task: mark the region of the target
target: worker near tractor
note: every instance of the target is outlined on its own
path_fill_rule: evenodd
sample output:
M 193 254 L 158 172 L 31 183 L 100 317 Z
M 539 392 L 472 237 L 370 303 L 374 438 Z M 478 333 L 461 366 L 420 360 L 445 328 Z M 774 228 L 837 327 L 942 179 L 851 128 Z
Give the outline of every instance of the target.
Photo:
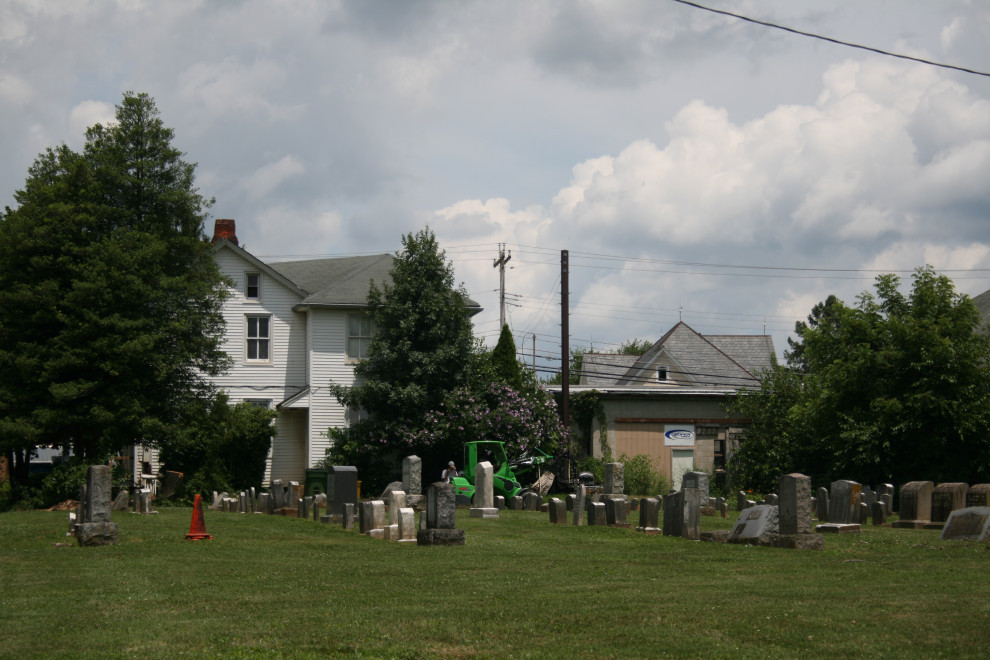
M 442 481 L 445 483 L 451 483 L 453 478 L 457 476 L 457 472 L 456 467 L 454 461 L 450 461 L 447 468 L 443 470 L 442 477 Z

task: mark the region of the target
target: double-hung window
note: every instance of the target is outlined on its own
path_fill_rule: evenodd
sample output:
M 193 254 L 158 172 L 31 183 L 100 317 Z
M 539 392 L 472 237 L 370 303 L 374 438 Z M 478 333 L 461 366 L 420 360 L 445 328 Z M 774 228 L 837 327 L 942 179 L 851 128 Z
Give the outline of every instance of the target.
M 349 314 L 348 319 L 347 357 L 353 360 L 366 359 L 367 353 L 373 332 L 373 325 L 371 319 L 365 315 L 361 314 Z
M 246 359 L 250 362 L 271 362 L 271 317 L 267 315 L 248 315 L 246 319 Z
M 245 299 L 257 301 L 261 299 L 261 277 L 260 273 L 249 273 L 251 272 L 245 274 Z

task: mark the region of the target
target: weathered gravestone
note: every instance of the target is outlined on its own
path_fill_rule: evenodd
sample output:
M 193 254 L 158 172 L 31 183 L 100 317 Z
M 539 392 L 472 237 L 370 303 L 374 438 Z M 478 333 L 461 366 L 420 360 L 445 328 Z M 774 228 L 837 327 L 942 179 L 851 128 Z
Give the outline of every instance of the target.
M 605 526 L 607 521 L 604 502 L 589 502 L 587 512 L 587 524 L 590 526 Z
M 684 528 L 684 491 L 674 491 L 663 498 L 663 536 L 681 536 Z
M 500 495 L 496 495 L 493 499 L 493 507 L 499 510 L 503 510 L 506 509 L 506 501 L 504 496 Z
M 518 495 L 509 498 L 508 505 L 508 509 L 516 511 L 523 510 L 523 498 Z
M 436 482 L 430 485 L 427 495 L 426 528 L 419 529 L 417 533 L 417 545 L 464 545 L 464 530 L 455 529 L 456 499 L 455 485 L 441 482 Z
M 886 508 L 883 502 L 878 500 L 873 503 L 871 511 L 872 515 L 872 524 L 875 526 L 880 526 L 886 524 Z
M 860 524 L 859 507 L 859 498 L 862 486 L 858 483 L 848 480 L 837 480 L 830 485 L 828 521 L 834 524 Z
M 931 519 L 931 502 L 934 483 L 930 481 L 913 481 L 902 485 L 900 492 L 900 505 L 899 520 L 892 522 L 891 527 L 898 528 L 921 529 Z
M 348 502 L 344 504 L 342 523 L 343 528 L 347 530 L 353 529 L 354 525 L 356 504 Z
M 416 536 L 417 532 L 415 522 L 415 512 L 413 508 L 405 507 L 399 509 L 398 522 L 398 542 L 402 543 L 417 542 Z
M 582 526 L 584 523 L 584 515 L 586 503 L 586 488 L 583 484 L 579 484 L 574 495 L 572 515 L 572 524 L 576 526 Z
M 475 491 L 472 508 L 469 513 L 470 517 L 489 519 L 498 519 L 499 511 L 494 505 L 493 480 L 494 471 L 492 463 L 483 460 L 475 465 Z
M 632 526 L 627 521 L 628 504 L 623 496 L 606 496 L 604 503 L 605 505 L 606 522 L 608 526 L 627 528 Z
M 728 543 L 746 544 L 771 545 L 777 536 L 778 530 L 778 510 L 776 506 L 770 505 L 758 505 L 746 509 L 740 513 L 728 539 Z
M 990 542 L 990 507 L 969 507 L 952 511 L 939 537 L 943 540 L 961 540 L 983 542 Z
M 422 459 L 415 455 L 411 455 L 404 458 L 402 464 L 402 484 L 403 490 L 409 496 L 422 495 Z
M 111 522 L 110 500 L 111 490 L 111 467 L 107 465 L 95 465 L 88 468 L 84 499 L 85 505 L 81 507 L 82 518 L 77 517 L 77 523 L 74 530 L 79 546 L 93 546 L 115 544 L 119 542 L 119 529 L 117 523 Z
M 550 523 L 560 525 L 567 524 L 567 516 L 566 503 L 558 498 L 555 497 L 550 499 L 549 503 L 550 505 L 548 510 Z
M 966 499 L 966 507 L 986 507 L 990 506 L 990 484 L 985 483 L 972 485 L 967 492 Z
M 121 489 L 113 501 L 111 508 L 114 511 L 127 511 L 129 504 L 129 492 L 125 489 Z
M 778 505 L 779 533 L 789 535 L 812 533 L 811 497 L 811 478 L 798 472 L 782 476 L 779 481 L 779 500 Z
M 527 511 L 539 511 L 542 503 L 542 499 L 538 493 L 530 491 L 523 495 L 523 509 Z
M 345 503 L 358 503 L 358 472 L 355 466 L 331 466 L 328 471 L 326 492 L 327 500 L 327 513 L 332 516 L 343 515 Z
M 650 535 L 660 534 L 661 530 L 659 527 L 659 520 L 660 500 L 656 498 L 644 498 L 640 500 L 639 509 L 639 524 L 635 530 Z
M 952 511 L 966 507 L 966 498 L 969 485 L 965 483 L 954 482 L 940 484 L 932 491 L 931 522 L 923 526 L 927 529 L 942 529 Z
M 708 488 L 708 475 L 703 472 L 692 471 L 684 474 L 682 478 L 682 487 L 683 521 L 680 536 L 697 541 L 700 537 L 700 519 L 702 505 L 707 506 L 709 501 Z
M 624 463 L 612 462 L 604 464 L 604 470 L 603 489 L 605 494 L 624 494 Z
M 383 530 L 385 526 L 385 505 L 383 500 L 375 500 L 360 503 L 359 529 L 360 533 L 374 536 L 373 532 Z
M 392 491 L 389 495 L 389 502 L 388 506 L 389 512 L 388 525 L 399 525 L 399 512 L 401 508 L 405 508 L 407 503 L 407 494 L 403 491 Z

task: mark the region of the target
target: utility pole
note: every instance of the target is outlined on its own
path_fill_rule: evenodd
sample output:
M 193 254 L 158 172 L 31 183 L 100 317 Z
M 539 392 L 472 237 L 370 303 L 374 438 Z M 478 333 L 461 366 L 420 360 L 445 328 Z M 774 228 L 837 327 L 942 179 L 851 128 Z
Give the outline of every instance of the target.
M 569 381 L 570 377 L 569 362 L 569 255 L 567 250 L 561 250 L 561 349 L 562 353 L 561 380 L 562 389 L 561 406 L 561 415 L 563 423 L 565 429 L 569 429 Z
M 506 325 L 505 286 L 505 265 L 511 258 L 511 251 L 506 256 L 505 243 L 498 243 L 499 257 L 493 261 L 493 267 L 498 267 L 500 272 L 500 319 L 499 332 Z

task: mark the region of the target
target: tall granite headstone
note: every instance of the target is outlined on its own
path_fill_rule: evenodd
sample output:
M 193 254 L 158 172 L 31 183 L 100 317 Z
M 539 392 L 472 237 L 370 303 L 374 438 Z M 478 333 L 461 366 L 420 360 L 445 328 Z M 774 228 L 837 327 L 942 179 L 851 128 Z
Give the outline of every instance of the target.
M 861 484 L 848 480 L 837 480 L 831 484 L 829 500 L 829 522 L 835 524 L 860 524 L 859 505 L 859 498 L 861 490 Z
M 605 494 L 624 494 L 624 463 L 612 462 L 604 464 L 604 474 L 603 485 Z
M 327 498 L 327 513 L 331 515 L 343 515 L 345 503 L 358 503 L 358 472 L 355 466 L 331 466 L 328 471 L 326 492 Z
M 415 455 L 411 455 L 404 458 L 402 464 L 402 479 L 403 491 L 410 495 L 422 495 L 422 459 Z
M 119 529 L 117 523 L 111 522 L 111 467 L 107 465 L 96 465 L 88 467 L 87 478 L 84 494 L 84 503 L 80 508 L 82 522 L 76 522 L 75 533 L 78 543 L 82 546 L 92 546 L 114 544 L 119 542 Z
M 931 520 L 931 506 L 934 483 L 930 481 L 912 481 L 903 485 L 900 490 L 900 504 L 899 519 L 890 524 L 895 528 L 921 528 Z
M 778 524 L 780 534 L 804 534 L 812 532 L 811 497 L 811 478 L 799 473 L 792 473 L 782 476 L 779 481 Z
M 417 533 L 417 544 L 422 545 L 464 545 L 464 530 L 455 529 L 456 515 L 456 493 L 454 484 L 436 482 L 430 485 L 427 493 L 426 528 L 419 529 Z

